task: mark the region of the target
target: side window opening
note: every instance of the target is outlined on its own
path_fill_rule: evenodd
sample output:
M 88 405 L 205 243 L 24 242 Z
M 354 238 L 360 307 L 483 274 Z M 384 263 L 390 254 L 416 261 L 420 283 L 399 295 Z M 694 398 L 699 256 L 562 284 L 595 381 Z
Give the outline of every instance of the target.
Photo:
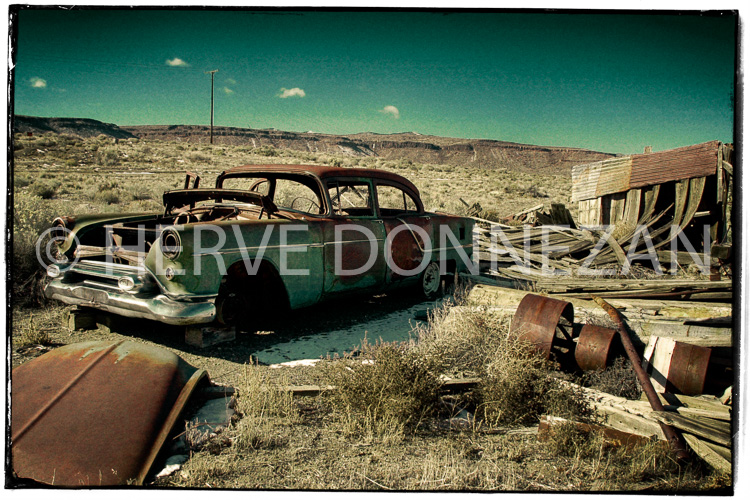
M 332 206 L 333 215 L 363 217 L 374 216 L 374 207 L 369 184 L 361 181 L 332 181 L 327 183 L 327 187 Z
M 377 187 L 377 197 L 381 215 L 386 216 L 395 216 L 401 214 L 418 212 L 418 208 L 414 199 L 405 191 L 395 186 L 378 184 Z

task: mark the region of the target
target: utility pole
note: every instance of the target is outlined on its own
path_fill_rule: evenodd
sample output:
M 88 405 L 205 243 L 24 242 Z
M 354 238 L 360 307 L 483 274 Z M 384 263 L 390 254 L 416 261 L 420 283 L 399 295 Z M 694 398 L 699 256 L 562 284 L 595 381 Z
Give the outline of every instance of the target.
M 216 70 L 206 72 L 206 74 L 211 74 L 211 105 L 210 126 L 210 144 L 213 144 L 213 134 L 214 112 L 214 74 L 218 72 L 218 69 Z

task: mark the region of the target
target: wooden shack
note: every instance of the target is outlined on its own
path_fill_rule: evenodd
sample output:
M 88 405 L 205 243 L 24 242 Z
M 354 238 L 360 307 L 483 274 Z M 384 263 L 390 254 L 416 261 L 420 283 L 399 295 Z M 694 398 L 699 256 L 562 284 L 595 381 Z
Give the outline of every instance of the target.
M 673 239 L 672 225 L 678 225 L 699 252 L 703 245 L 705 224 L 709 226 L 712 245 L 725 246 L 731 242 L 731 183 L 733 176 L 733 145 L 715 141 L 659 152 L 649 152 L 616 158 L 572 167 L 572 201 L 578 203 L 578 223 L 585 227 L 613 225 L 617 240 L 625 241 L 635 233 L 637 227 L 646 226 L 657 247 L 663 246 Z

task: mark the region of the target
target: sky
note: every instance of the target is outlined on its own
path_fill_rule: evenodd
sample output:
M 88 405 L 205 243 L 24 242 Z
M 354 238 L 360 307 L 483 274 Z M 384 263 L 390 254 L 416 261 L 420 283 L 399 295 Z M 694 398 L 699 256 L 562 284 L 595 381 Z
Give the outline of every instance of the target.
M 211 76 L 206 72 L 214 70 L 214 125 L 342 134 L 412 132 L 451 137 L 492 139 L 540 145 L 578 147 L 613 153 L 636 154 L 649 144 L 656 151 L 714 140 L 734 142 L 735 15 L 668 12 L 664 14 L 582 12 L 412 11 L 148 10 L 143 8 L 111 10 L 21 9 L 15 38 L 14 109 L 20 115 L 90 118 L 120 125 L 173 124 L 210 124 Z

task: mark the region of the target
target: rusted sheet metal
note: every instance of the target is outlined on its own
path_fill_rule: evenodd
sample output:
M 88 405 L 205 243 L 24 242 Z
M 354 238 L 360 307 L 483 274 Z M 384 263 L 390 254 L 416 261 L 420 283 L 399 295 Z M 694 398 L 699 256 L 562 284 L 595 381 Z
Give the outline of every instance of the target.
M 670 181 L 715 175 L 717 168 L 719 141 L 711 141 L 706 143 L 649 154 L 632 155 L 632 169 L 630 177 L 630 188 L 649 186 Z
M 596 187 L 596 197 L 600 197 L 605 195 L 624 192 L 629 189 L 632 163 L 630 157 L 623 157 L 604 161 Z
M 596 189 L 601 171 L 603 161 L 588 164 L 572 166 L 572 200 L 573 202 L 586 200 L 596 198 Z
M 532 344 L 549 358 L 556 335 L 556 329 L 563 318 L 566 325 L 572 325 L 574 314 L 573 305 L 569 302 L 533 294 L 528 294 L 521 301 L 514 315 L 511 325 L 511 331 L 517 333 L 520 339 Z
M 572 201 L 576 202 L 627 191 L 631 189 L 655 185 L 671 181 L 701 177 L 705 177 L 716 174 L 718 162 L 718 150 L 721 144 L 718 140 L 704 143 L 655 153 L 640 154 L 574 166 L 572 170 Z
M 600 197 L 605 195 L 627 191 L 630 185 L 631 157 L 622 157 L 573 167 L 572 174 L 572 201 L 580 201 Z
M 711 354 L 711 349 L 706 347 L 698 346 L 681 342 L 675 342 L 667 377 L 667 391 L 669 392 L 687 395 L 699 395 L 703 393 L 704 386 L 709 362 Z
M 611 353 L 613 341 L 617 333 L 615 330 L 593 325 L 587 324 L 582 327 L 575 351 L 575 361 L 582 370 L 604 370 Z
M 17 476 L 52 485 L 79 486 L 141 484 L 182 411 L 199 383 L 207 380 L 207 373 L 189 365 L 176 355 L 164 349 L 128 341 L 78 343 L 56 349 L 12 370 L 11 445 L 13 470 Z

